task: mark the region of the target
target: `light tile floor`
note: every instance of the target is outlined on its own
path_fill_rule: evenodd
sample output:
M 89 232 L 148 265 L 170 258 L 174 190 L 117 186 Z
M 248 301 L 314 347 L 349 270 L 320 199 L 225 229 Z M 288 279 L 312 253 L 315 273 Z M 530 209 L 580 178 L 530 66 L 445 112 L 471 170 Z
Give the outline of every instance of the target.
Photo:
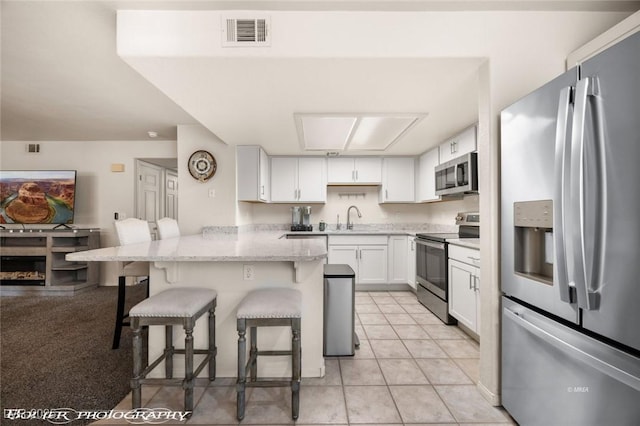
M 300 415 L 296 425 L 370 425 L 429 424 L 466 425 L 515 424 L 502 408 L 493 407 L 481 396 L 476 387 L 479 371 L 479 345 L 457 327 L 445 325 L 418 302 L 411 292 L 356 292 L 356 331 L 360 339 L 360 348 L 353 357 L 327 358 L 325 378 L 302 379 Z M 238 423 L 235 416 L 236 408 L 235 379 L 221 378 L 203 388 L 195 388 L 196 406 L 193 415 L 185 424 L 229 425 Z M 255 425 L 280 425 L 293 424 L 290 414 L 290 390 L 286 388 L 249 388 L 247 392 L 246 418 L 240 423 Z M 182 410 L 183 390 L 178 387 L 143 387 L 143 404 L 147 407 L 163 407 L 175 410 Z M 128 410 L 131 406 L 130 394 L 117 406 L 116 410 Z M 115 424 L 111 421 L 93 424 Z

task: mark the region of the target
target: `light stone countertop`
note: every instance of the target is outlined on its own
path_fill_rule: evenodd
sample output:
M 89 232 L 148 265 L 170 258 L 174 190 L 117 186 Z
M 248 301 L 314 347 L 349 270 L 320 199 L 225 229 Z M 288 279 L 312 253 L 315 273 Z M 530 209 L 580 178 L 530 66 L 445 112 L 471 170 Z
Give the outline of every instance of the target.
M 418 232 L 424 232 L 422 231 L 398 230 L 331 230 L 319 231 L 313 230 L 315 231 L 282 231 L 287 235 L 314 236 L 355 235 L 403 235 L 414 236 Z
M 272 232 L 244 232 L 236 234 L 194 235 L 122 246 L 104 248 L 67 254 L 66 259 L 70 261 L 123 261 L 182 262 L 216 261 L 221 262 L 245 261 L 266 262 L 289 261 L 295 262 L 320 260 L 327 257 L 326 244 L 320 239 L 292 239 L 280 238 L 285 234 L 281 231 Z
M 451 244 L 460 246 L 479 250 L 480 248 L 480 239 L 478 238 L 464 238 L 462 239 L 456 238 L 452 239 L 447 239 L 446 241 Z

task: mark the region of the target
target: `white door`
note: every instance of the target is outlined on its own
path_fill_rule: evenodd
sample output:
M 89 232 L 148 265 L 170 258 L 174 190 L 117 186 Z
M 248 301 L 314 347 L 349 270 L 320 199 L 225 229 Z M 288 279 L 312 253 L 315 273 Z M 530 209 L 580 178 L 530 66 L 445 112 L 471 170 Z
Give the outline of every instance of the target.
M 271 201 L 276 202 L 293 202 L 297 201 L 297 192 L 298 188 L 297 181 L 297 172 L 298 162 L 297 158 L 285 157 L 273 157 L 271 160 Z
M 178 175 L 176 171 L 166 169 L 165 174 L 165 212 L 164 216 L 178 220 Z
M 354 159 L 352 158 L 329 158 L 327 161 L 327 179 L 329 184 L 342 183 L 351 183 L 355 180 Z
M 390 236 L 389 239 L 388 249 L 389 257 L 389 276 L 388 283 L 403 284 L 407 283 L 407 236 Z
M 363 284 L 387 284 L 387 264 L 388 262 L 387 245 L 372 245 L 370 246 L 358 246 L 358 262 L 359 264 L 357 282 Z
M 350 266 L 356 274 L 356 283 L 358 279 L 358 271 L 357 246 L 340 245 L 338 246 L 329 246 L 328 253 L 328 264 L 346 264 Z
M 410 235 L 407 242 L 407 267 L 407 282 L 415 291 L 416 287 L 416 261 L 415 238 Z
M 394 158 L 388 157 L 383 159 L 383 182 L 381 198 L 381 202 L 415 202 L 415 188 L 414 184 L 415 178 L 414 172 L 415 168 L 415 160 L 411 157 L 402 157 Z
M 439 149 L 436 148 L 421 155 L 419 159 L 419 181 L 417 185 L 418 191 L 418 201 L 437 201 L 441 200 L 441 197 L 436 195 L 435 182 L 435 168 L 439 163 Z
M 136 211 L 135 216 L 140 219 L 155 223 L 164 213 L 163 205 L 164 169 L 149 163 L 138 160 L 136 162 L 137 179 L 136 194 Z
M 474 280 L 476 268 L 449 258 L 449 306 L 451 315 L 455 317 L 466 326 L 473 331 L 477 331 L 477 317 L 476 292 L 474 288 L 475 283 Z
M 477 146 L 476 135 L 476 126 L 472 126 L 445 142 L 439 146 L 440 162 L 441 164 L 470 152 L 476 151 Z
M 269 158 L 264 150 L 260 149 L 259 152 L 259 169 L 260 167 L 259 176 L 259 181 L 258 196 L 260 200 L 265 201 L 269 201 Z
M 326 163 L 324 158 L 308 158 L 302 157 L 298 159 L 298 201 L 303 202 L 326 202 Z
M 382 180 L 382 159 L 375 157 L 360 157 L 355 160 L 355 167 L 356 171 L 355 174 L 356 182 L 360 183 L 381 184 Z

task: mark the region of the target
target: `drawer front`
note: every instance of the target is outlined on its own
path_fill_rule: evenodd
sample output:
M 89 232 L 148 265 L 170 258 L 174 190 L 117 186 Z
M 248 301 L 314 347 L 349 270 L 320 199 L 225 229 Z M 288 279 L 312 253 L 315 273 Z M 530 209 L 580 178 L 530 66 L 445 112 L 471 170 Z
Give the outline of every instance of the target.
M 449 244 L 449 248 L 448 253 L 449 258 L 465 263 L 476 266 L 480 266 L 480 250 L 473 249 L 465 247 Z
M 388 241 L 388 235 L 329 235 L 328 243 L 331 247 L 331 245 L 387 245 Z

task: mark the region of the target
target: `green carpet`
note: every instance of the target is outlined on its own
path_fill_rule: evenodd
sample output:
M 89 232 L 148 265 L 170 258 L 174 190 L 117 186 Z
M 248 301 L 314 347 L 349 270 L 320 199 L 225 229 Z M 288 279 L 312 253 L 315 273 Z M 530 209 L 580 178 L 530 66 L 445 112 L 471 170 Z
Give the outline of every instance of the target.
M 111 350 L 117 293 L 117 287 L 100 287 L 82 292 L 72 297 L 30 296 L 0 296 L 0 405 L 2 416 L 0 425 L 52 424 L 44 421 L 9 420 L 4 418 L 5 408 L 40 409 L 71 408 L 77 410 L 107 410 L 112 408 L 129 393 L 129 385 L 132 369 L 131 333 L 128 327 L 124 327 L 119 350 Z M 145 284 L 127 288 L 127 309 L 145 297 Z M 90 422 L 77 420 L 70 424 L 77 426 Z

